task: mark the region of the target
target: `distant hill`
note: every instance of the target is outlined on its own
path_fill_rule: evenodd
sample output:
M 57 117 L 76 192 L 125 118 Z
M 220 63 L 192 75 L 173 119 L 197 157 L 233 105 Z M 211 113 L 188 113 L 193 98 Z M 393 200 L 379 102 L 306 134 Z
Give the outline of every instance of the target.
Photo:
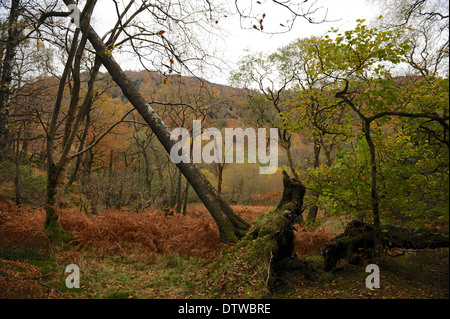
M 126 74 L 148 101 L 155 101 L 167 103 L 186 103 L 195 106 L 211 106 L 212 112 L 208 115 L 214 119 L 239 119 L 242 115 L 242 108 L 246 102 L 247 96 L 246 90 L 209 82 L 205 80 L 193 77 L 174 75 L 166 76 L 160 73 L 151 71 L 125 71 Z M 110 87 L 105 93 L 112 98 L 120 97 L 124 102 L 127 100 L 118 86 L 112 83 Z M 111 81 L 109 74 L 102 74 L 98 77 L 106 81 Z

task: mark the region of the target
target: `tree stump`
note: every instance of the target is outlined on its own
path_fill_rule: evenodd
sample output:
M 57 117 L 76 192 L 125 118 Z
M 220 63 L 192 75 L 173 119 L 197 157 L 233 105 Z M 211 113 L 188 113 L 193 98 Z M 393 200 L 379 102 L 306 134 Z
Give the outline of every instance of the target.
M 298 271 L 310 277 L 313 275 L 314 271 L 311 265 L 296 256 L 294 250 L 294 224 L 303 212 L 303 200 L 306 190 L 302 183 L 298 180 L 290 178 L 287 173 L 283 171 L 283 182 L 284 188 L 282 198 L 276 208 L 262 215 L 255 221 L 247 234 L 231 249 L 222 251 L 222 256 L 216 261 L 211 269 L 210 274 L 212 281 L 211 286 L 215 288 L 216 298 L 237 297 L 262 298 L 267 297 L 283 282 L 282 278 L 287 272 Z

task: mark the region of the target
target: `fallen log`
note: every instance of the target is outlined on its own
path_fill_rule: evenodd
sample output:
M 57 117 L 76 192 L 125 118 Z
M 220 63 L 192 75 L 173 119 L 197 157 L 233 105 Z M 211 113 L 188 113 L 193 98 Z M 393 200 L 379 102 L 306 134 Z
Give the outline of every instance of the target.
M 349 261 L 355 253 L 360 253 L 369 261 L 373 258 L 374 240 L 377 233 L 373 225 L 354 220 L 346 226 L 345 231 L 326 244 L 321 253 L 324 259 L 324 270 L 327 272 L 334 271 L 339 261 L 344 258 Z M 380 239 L 380 244 L 383 249 L 408 249 L 417 250 L 441 248 L 449 247 L 449 230 L 445 230 L 420 228 L 412 230 L 407 228 L 395 226 L 382 226 L 378 235 Z

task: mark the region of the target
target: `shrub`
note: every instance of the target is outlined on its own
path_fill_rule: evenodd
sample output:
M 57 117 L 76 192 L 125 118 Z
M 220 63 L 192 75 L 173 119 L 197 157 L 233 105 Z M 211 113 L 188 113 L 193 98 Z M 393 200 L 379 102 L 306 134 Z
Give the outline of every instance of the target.
M 299 257 L 311 255 L 316 255 L 320 253 L 320 249 L 324 247 L 326 243 L 336 236 L 336 234 L 328 231 L 323 228 L 318 228 L 310 230 L 305 226 L 297 226 L 296 228 L 297 232 L 295 232 L 295 251 Z
M 47 180 L 45 175 L 34 174 L 32 167 L 29 165 L 19 165 L 19 182 L 20 198 L 22 202 L 26 203 L 30 203 L 34 205 L 42 205 L 46 196 L 46 190 Z M 3 178 L 3 181 L 7 183 L 10 189 L 14 189 L 14 178 L 16 170 L 15 164 L 9 161 L 4 161 L 0 166 L 0 174 Z
M 0 299 L 9 299 L 28 298 L 26 299 L 35 298 L 46 298 L 51 296 L 46 293 L 46 288 L 38 283 L 38 279 L 40 276 L 40 271 L 38 267 L 24 262 L 4 260 L 6 259 L 0 259 Z
M 26 250 L 32 249 L 36 250 L 49 248 L 49 242 L 43 231 L 44 230 L 45 214 L 44 209 L 35 209 L 23 210 L 7 199 L 2 201 L 0 201 L 0 252 L 4 253 L 9 250 L 13 249 Z

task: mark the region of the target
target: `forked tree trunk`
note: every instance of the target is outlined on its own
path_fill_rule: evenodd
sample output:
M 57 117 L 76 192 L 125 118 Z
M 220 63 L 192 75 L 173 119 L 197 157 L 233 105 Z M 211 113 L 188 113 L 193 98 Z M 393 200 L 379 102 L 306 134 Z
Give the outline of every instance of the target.
M 80 81 L 80 70 L 82 57 L 87 41 L 87 37 L 83 36 L 78 45 L 78 36 L 80 31 L 76 30 L 74 35 L 66 64 L 59 84 L 57 96 L 47 137 L 47 158 L 48 162 L 47 179 L 47 190 L 45 231 L 51 242 L 59 245 L 70 237 L 61 229 L 58 223 L 58 217 L 57 210 L 60 206 L 65 191 L 66 177 L 68 167 L 71 157 L 69 153 L 78 130 L 90 105 L 92 98 L 95 80 L 101 65 L 100 61 L 96 60 L 94 66 L 88 86 L 88 90 L 85 98 L 83 104 L 79 107 Z M 58 161 L 55 157 L 55 140 L 57 132 L 58 123 L 58 119 L 61 109 L 66 79 L 71 71 L 74 77 L 74 86 L 72 87 L 70 104 L 67 112 L 62 145 L 62 149 Z M 93 1 L 86 5 L 82 16 L 89 21 L 95 1 Z
M 188 163 L 181 162 L 176 164 L 188 181 L 215 220 L 219 228 L 220 238 L 223 243 L 227 243 L 236 242 L 245 235 L 249 224 L 236 214 L 234 213 L 229 204 L 227 204 L 198 168 L 192 161 Z M 170 130 L 164 122 L 140 93 L 110 54 L 107 54 L 107 49 L 102 40 L 97 34 L 93 28 L 89 26 L 87 31 L 89 40 L 97 53 L 97 55 L 115 82 L 121 89 L 123 93 L 148 124 L 155 134 L 167 152 L 170 152 L 175 143 L 171 138 Z M 64 0 L 66 5 L 75 3 L 70 0 Z

